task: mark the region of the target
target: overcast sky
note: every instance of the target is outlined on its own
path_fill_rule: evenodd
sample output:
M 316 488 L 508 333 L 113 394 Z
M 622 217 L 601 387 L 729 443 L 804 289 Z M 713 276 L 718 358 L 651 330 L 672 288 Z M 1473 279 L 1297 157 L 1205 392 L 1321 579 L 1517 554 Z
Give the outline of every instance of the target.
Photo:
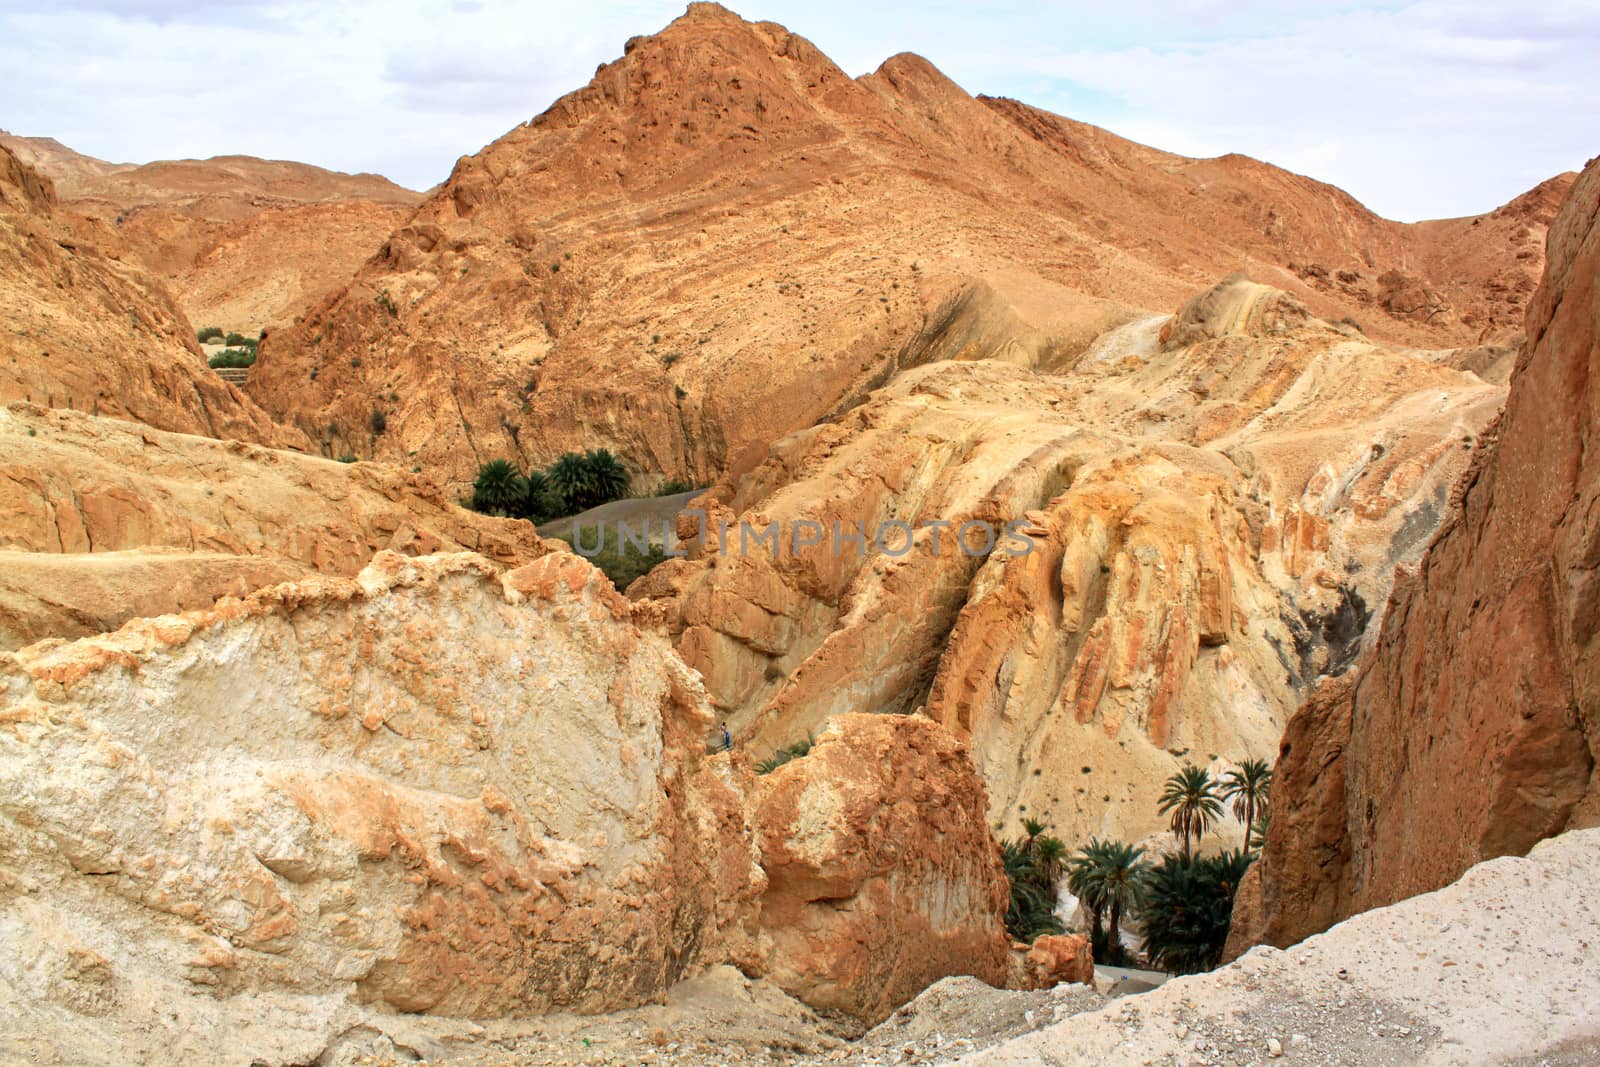
M 1600 152 L 1600 0 L 1445 0 L 1423 4 L 1323 0 L 1300 9 L 1266 0 L 1118 0 L 1114 3 L 750 0 L 729 5 L 747 17 L 772 19 L 809 38 L 853 75 L 865 74 L 896 51 L 920 52 L 971 92 L 1014 97 L 1161 148 L 1197 156 L 1239 151 L 1339 185 L 1383 215 L 1406 220 L 1482 212 Z M 683 10 L 683 3 L 645 0 L 356 0 L 350 3 L 253 0 L 0 0 L 0 129 L 53 137 L 84 153 L 121 162 L 243 153 L 381 173 L 418 190 L 446 178 L 457 156 L 475 151 L 591 77 L 596 65 L 619 56 L 627 36 L 655 32 Z

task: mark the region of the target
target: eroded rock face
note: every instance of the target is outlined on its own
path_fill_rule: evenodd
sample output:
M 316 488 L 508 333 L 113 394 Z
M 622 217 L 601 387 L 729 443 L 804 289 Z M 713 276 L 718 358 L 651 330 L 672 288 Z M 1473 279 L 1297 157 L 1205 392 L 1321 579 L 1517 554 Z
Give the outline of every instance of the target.
M 48 637 L 75 637 L 116 628 L 131 618 L 206 607 L 223 594 L 241 595 L 292 578 L 315 574 L 354 576 L 378 551 L 391 550 L 411 556 L 470 548 L 508 567 L 530 561 L 547 550 L 530 525 L 462 510 L 429 478 L 369 464 L 345 464 L 251 445 L 169 433 L 116 420 L 17 404 L 0 408 L 0 551 L 9 561 L 0 577 L 0 603 L 12 607 L 0 617 L 0 649 L 15 648 Z
M 94 1012 L 69 1000 L 104 988 L 102 1011 L 142 1012 L 140 975 L 150 972 L 219 994 L 340 996 L 407 1011 L 484 1015 L 566 1008 L 592 1012 L 643 1002 L 707 961 L 737 955 L 759 882 L 738 791 L 701 757 L 710 719 L 698 682 L 661 640 L 631 626 L 628 605 L 599 573 L 572 555 L 551 556 L 506 574 L 470 554 L 414 560 L 384 553 L 356 579 L 309 579 L 204 612 L 137 622 L 115 634 L 0 656 L 0 862 L 5 981 L 24 982 L 17 967 L 92 967 L 99 979 L 53 985 L 36 1008 Z
M 1398 564 L 1417 559 L 1503 390 L 1440 360 L 1371 343 L 1354 330 L 1315 319 L 1291 296 L 1232 277 L 1166 316 L 1120 327 L 1054 373 L 988 360 L 911 367 L 846 415 L 780 441 L 699 499 L 712 534 L 629 590 L 698 671 L 742 742 L 763 755 L 850 711 L 926 712 L 968 742 L 990 797 L 993 823 L 1014 830 L 1024 815 L 1042 819 L 1070 843 L 1098 834 L 1137 840 L 1163 829 L 1155 804 L 1160 782 L 1184 762 L 1271 757 L 1287 719 L 1319 677 L 1342 671 L 1355 656 Z M 976 534 L 967 553 L 955 541 L 966 522 L 1015 528 L 1027 541 Z M 679 535 L 693 539 L 700 524 L 684 520 Z M 754 539 L 775 524 L 779 544 Z
M 1550 232 L 1547 273 L 1528 311 L 1527 336 L 1503 417 L 1476 451 L 1443 527 L 1413 577 L 1397 582 L 1381 635 L 1355 677 L 1306 704 L 1289 727 L 1279 765 L 1261 894 L 1265 916 L 1247 919 L 1273 944 L 1290 943 L 1352 913 L 1441 886 L 1482 858 L 1521 853 L 1545 836 L 1600 821 L 1600 800 L 1592 778 L 1600 739 L 1600 666 L 1594 568 L 1600 557 L 1600 464 L 1592 463 L 1600 435 L 1591 413 L 1600 385 L 1593 373 L 1600 316 L 1600 166 L 1588 167 Z
M 189 325 L 162 284 L 137 266 L 111 258 L 102 248 L 115 248 L 120 242 L 107 227 L 58 208 L 52 184 L 0 146 L 0 270 L 7 282 L 0 290 L 0 316 L 9 324 L 0 336 L 0 403 L 23 401 L 135 421 L 168 430 L 288 447 L 305 446 L 307 440 L 297 431 L 281 429 L 258 406 L 207 368 Z
M 1010 893 L 995 841 L 988 827 L 984 791 L 958 740 L 935 724 L 919 717 L 846 715 L 832 721 L 806 757 L 790 761 L 760 780 L 755 801 L 762 865 L 769 882 L 760 903 L 766 977 L 814 1007 L 841 1010 L 875 1023 L 937 979 L 956 974 L 974 975 L 994 985 L 1005 985 L 1010 945 L 1003 926 Z

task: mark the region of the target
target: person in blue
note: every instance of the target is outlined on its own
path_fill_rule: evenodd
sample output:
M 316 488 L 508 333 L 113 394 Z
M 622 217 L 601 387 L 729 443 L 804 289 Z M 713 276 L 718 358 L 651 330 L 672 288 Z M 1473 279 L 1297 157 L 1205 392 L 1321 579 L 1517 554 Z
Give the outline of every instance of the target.
M 731 736 L 725 721 L 721 723 L 721 729 L 724 751 L 731 751 L 732 743 Z

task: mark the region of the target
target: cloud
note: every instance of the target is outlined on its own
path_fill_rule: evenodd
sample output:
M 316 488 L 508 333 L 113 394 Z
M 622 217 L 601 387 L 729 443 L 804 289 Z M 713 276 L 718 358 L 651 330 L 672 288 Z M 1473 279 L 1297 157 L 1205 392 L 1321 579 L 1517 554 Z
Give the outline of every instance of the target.
M 743 15 L 780 21 L 813 40 L 852 74 L 866 73 L 896 51 L 919 51 L 971 91 L 1013 96 L 1169 150 L 1203 156 L 1238 150 L 1340 185 L 1382 213 L 1407 219 L 1482 211 L 1600 150 L 1600 63 L 1600 0 L 1569 0 L 1528 7 L 1464 0 L 1326 0 L 1312 8 L 1257 0 L 1126 0 L 1114 5 L 1008 0 L 980 5 L 944 0 L 866 5 L 840 0 L 735 0 Z M 634 34 L 654 32 L 682 11 L 682 0 L 590 0 L 583 4 L 497 0 L 356 0 L 335 5 L 292 0 L 0 0 L 0 64 L 10 82 L 0 124 L 21 133 L 52 135 L 78 150 L 122 162 L 239 152 L 304 160 L 345 170 L 375 170 L 418 189 L 444 179 L 454 163 L 582 84 Z

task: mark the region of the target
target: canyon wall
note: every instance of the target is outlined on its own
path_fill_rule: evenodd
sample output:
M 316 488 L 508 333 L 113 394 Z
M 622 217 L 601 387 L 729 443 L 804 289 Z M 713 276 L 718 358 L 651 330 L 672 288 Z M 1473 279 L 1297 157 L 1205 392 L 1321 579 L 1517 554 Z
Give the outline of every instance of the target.
M 1600 794 L 1592 774 L 1600 753 L 1600 577 L 1600 464 L 1593 461 L 1600 441 L 1594 410 L 1600 395 L 1600 165 L 1590 163 L 1550 231 L 1547 273 L 1529 306 L 1525 346 L 1516 365 L 1504 414 L 1479 444 L 1438 534 L 1415 572 L 1398 577 L 1381 632 L 1357 670 L 1327 685 L 1288 724 L 1274 784 L 1274 810 L 1260 875 L 1239 913 L 1236 951 L 1250 938 L 1287 945 L 1353 913 L 1440 887 L 1483 858 L 1526 852 L 1535 842 L 1566 829 L 1600 824 Z

